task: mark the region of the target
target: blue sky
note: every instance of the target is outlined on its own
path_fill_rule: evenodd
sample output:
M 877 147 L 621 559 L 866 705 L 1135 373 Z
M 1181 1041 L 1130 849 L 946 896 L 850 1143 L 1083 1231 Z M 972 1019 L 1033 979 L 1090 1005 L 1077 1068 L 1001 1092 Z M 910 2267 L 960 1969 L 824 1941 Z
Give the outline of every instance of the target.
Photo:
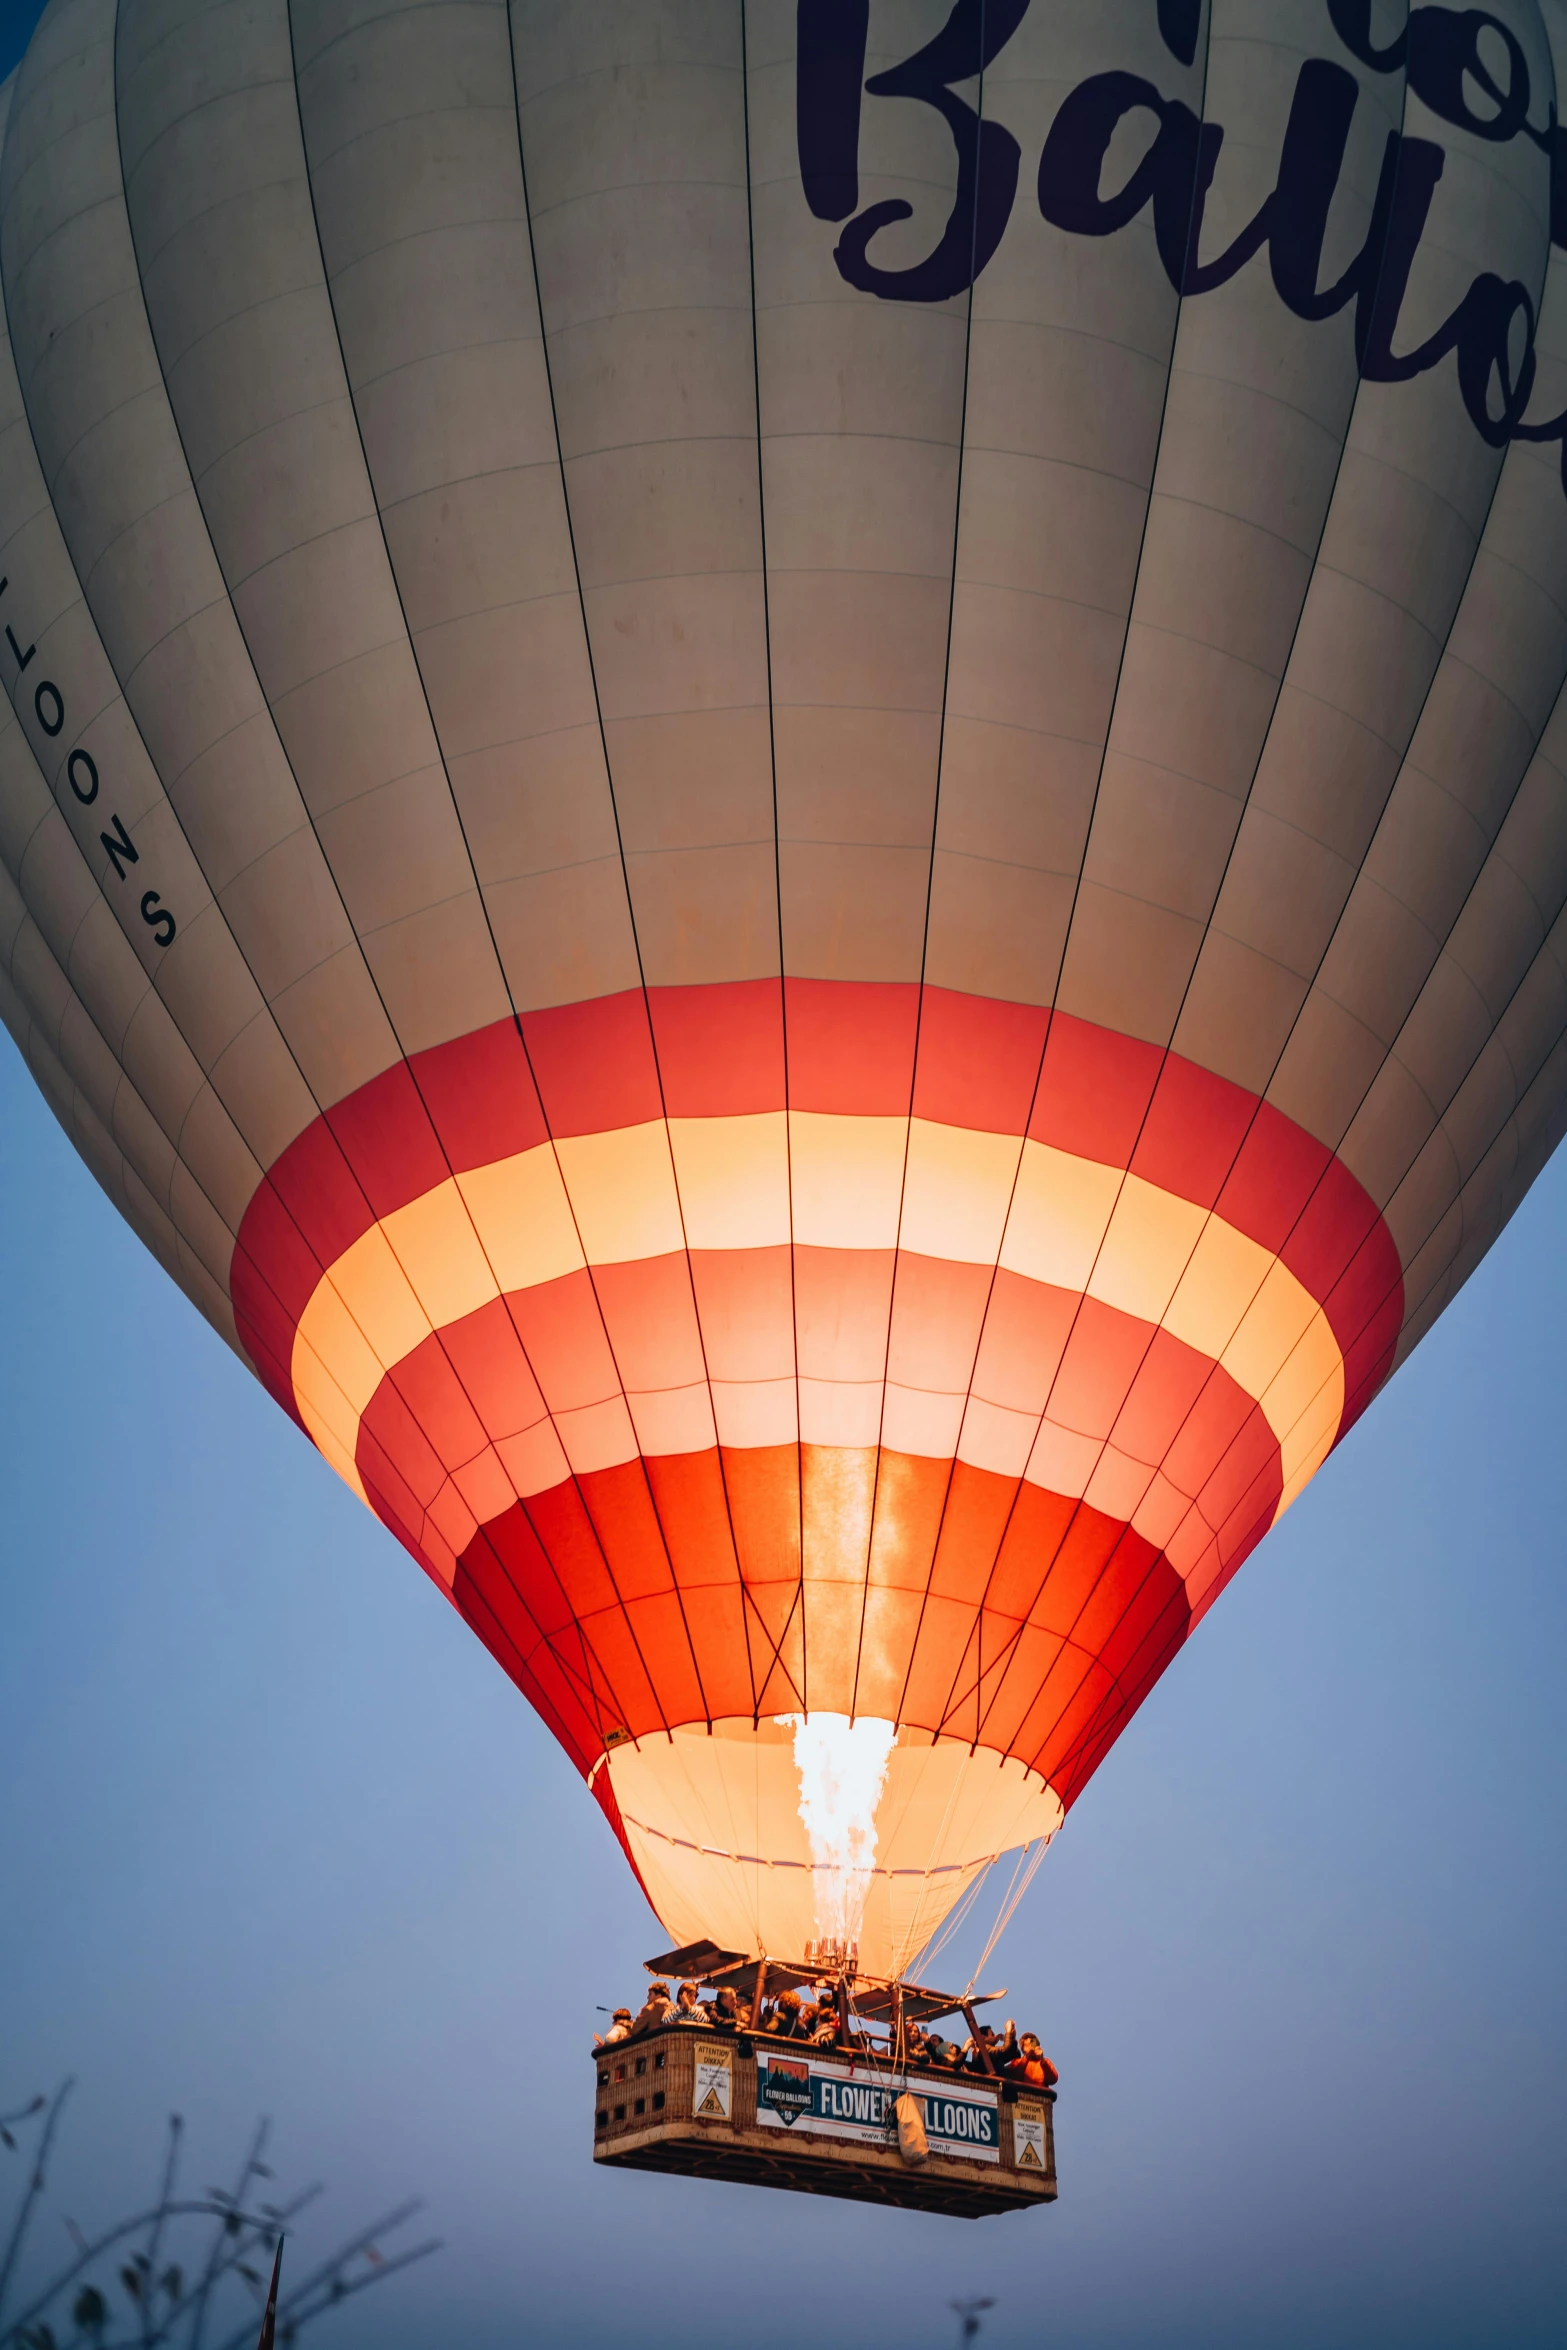
M 993 1969 L 1061 2065 L 1059 2205 L 982 2225 L 822 2204 L 740 2188 L 595 2173 L 590 2160 L 594 2005 L 628 1996 L 661 1938 L 590 1799 L 495 1665 L 144 1255 L 66 1144 L 8 1042 L 0 1041 L 0 1463 L 6 1497 L 0 1636 L 0 2101 L 79 2075 L 58 2204 L 87 2224 L 138 2194 L 170 2106 L 187 2114 L 202 2180 L 264 2110 L 290 2177 L 323 2176 L 343 2229 L 407 2192 L 424 2194 L 447 2251 L 321 2331 L 345 2350 L 584 2343 L 725 2350 L 732 2344 L 945 2345 L 950 2295 L 994 2294 L 986 2341 L 1103 2350 L 1558 2344 L 1567 2330 L 1567 2251 L 1556 2159 L 1567 2074 L 1564 1944 L 1563 1324 L 1567 1324 L 1567 1158 L 1550 1168 L 1475 1281 L 1248 1566 L 1105 1763 L 1044 1865 Z

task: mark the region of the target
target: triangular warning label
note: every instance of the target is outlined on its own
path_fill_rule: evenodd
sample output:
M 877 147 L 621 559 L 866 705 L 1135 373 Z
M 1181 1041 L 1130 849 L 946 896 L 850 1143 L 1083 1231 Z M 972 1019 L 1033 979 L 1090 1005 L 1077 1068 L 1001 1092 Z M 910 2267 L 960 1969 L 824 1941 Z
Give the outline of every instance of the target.
M 724 2119 L 725 2109 L 717 2094 L 716 2088 L 709 2088 L 706 2096 L 696 2110 L 699 2117 L 711 2115 Z
M 1022 2169 L 1030 2168 L 1042 2170 L 1043 2165 L 1039 2155 L 1032 2144 L 1026 2142 L 1017 2157 L 1017 2168 Z

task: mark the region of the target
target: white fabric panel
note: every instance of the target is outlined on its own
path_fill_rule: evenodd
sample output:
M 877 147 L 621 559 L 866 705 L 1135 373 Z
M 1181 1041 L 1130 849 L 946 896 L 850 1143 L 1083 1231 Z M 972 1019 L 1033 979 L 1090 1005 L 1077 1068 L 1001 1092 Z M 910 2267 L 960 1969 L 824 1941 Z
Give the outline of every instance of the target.
M 388 549 L 448 773 L 514 1005 L 523 1008 L 608 993 L 637 983 L 638 972 L 562 487 L 524 197 L 510 31 L 504 0 L 442 6 L 310 3 L 294 10 L 295 55 L 313 195 L 343 355 Z M 633 389 L 646 402 L 645 366 Z
M 1094 269 L 1083 270 L 1081 243 L 1040 218 L 1029 177 L 1059 105 L 1076 83 L 1112 58 L 1201 110 L 1204 54 L 1183 70 L 1160 42 L 1154 12 L 1134 0 L 1028 14 L 985 78 L 984 111 L 1014 133 L 1025 159 L 1008 234 L 975 289 L 965 400 L 962 490 L 926 976 L 938 984 L 1021 1001 L 1053 1001 L 1115 695 L 1147 516 L 1179 305 L 1159 260 L 1149 215 L 1093 246 Z
M 1488 1045 L 1524 965 L 1567 897 L 1567 844 L 1554 821 L 1566 799 L 1567 713 L 1557 695 L 1567 660 L 1567 544 L 1559 527 L 1560 476 L 1557 453 L 1519 442 L 1507 454 L 1475 566 L 1411 749 L 1348 901 L 1321 979 L 1325 989 L 1342 973 L 1376 1070 L 1340 1147 L 1346 1162 L 1379 1202 L 1389 1197 Z M 1542 342 L 1561 337 L 1567 305 L 1567 263 L 1554 256 L 1542 305 Z M 1406 1186 L 1398 1190 L 1392 1227 L 1401 1247 L 1424 1247 L 1429 1215 Z M 1567 382 L 1558 362 L 1542 388 L 1554 409 Z M 1420 1192 L 1428 1195 L 1445 1180 L 1426 1155 Z
M 1559 909 L 1551 930 L 1517 986 L 1495 1026 L 1443 1109 L 1441 1119 L 1388 1206 L 1388 1221 L 1407 1263 L 1430 1246 L 1445 1210 L 1473 1180 L 1551 1056 L 1567 1022 L 1567 985 L 1563 960 L 1567 945 L 1567 912 Z
M 106 1130 L 83 1090 L 76 1084 L 5 972 L 0 968 L 0 1021 L 8 1030 L 65 1133 L 113 1205 L 189 1299 L 242 1359 L 226 1292 L 193 1257 L 162 1208 Z
M 176 1230 L 180 1248 L 200 1270 L 214 1296 L 225 1293 L 234 1236 L 131 1085 L 107 1044 L 95 1030 L 24 905 L 8 872 L 0 870 L 0 959 L 20 1000 L 96 1117 Z
M 96 1116 L 199 1259 L 204 1293 L 221 1305 L 216 1326 L 236 1344 L 226 1290 L 234 1233 L 261 1173 L 155 991 L 140 970 L 52 800 L 11 712 L 0 721 L 0 801 L 7 819 L 0 842 L 0 900 L 5 904 L 4 959 L 13 983 Z M 12 843 L 25 835 L 19 856 Z
M 755 300 L 785 970 L 804 976 L 909 981 L 922 969 L 948 631 L 967 339 L 967 297 L 920 305 L 870 299 L 845 283 L 833 261 L 834 230 L 806 212 L 795 151 L 794 9 L 773 2 L 747 8 Z M 876 238 L 874 260 L 891 268 L 916 262 L 934 245 L 955 198 L 955 148 L 941 117 L 930 107 L 867 98 L 860 131 L 860 204 L 903 200 L 914 213 Z M 872 10 L 867 75 L 888 69 L 930 40 L 950 13 L 944 0 L 893 0 Z
M 223 921 L 116 683 L 45 487 L 33 434 L 41 418 L 54 458 L 79 457 L 105 404 L 127 415 L 126 383 L 146 384 L 147 367 L 115 371 L 127 303 L 103 287 L 103 269 L 127 298 L 128 241 L 106 257 L 74 250 L 88 226 L 108 239 L 115 207 L 103 193 L 112 161 L 112 117 L 92 108 L 105 95 L 109 53 L 105 10 L 85 0 L 48 18 L 18 75 L 0 171 L 0 193 L 25 180 L 28 202 L 6 201 L 0 252 L 10 321 L 33 357 L 31 411 L 25 414 L 10 343 L 0 354 L 0 414 L 10 522 L 0 553 L 14 608 L 38 654 L 22 677 L 56 675 L 68 724 L 53 740 L 39 723 L 36 698 L 19 697 L 23 728 L 89 866 L 105 886 L 104 902 L 262 1164 L 270 1161 L 313 1109 Z M 140 914 L 143 872 L 178 919 L 178 934 L 166 949 Z M 138 855 L 123 884 L 103 843 L 104 821 L 117 815 Z M 81 750 L 94 760 L 101 787 L 91 806 L 69 787 L 70 760 Z M 96 203 L 79 213 L 84 150 L 92 152 Z M 80 138 L 59 139 L 61 109 L 83 128 Z M 63 51 L 70 70 L 53 72 L 48 34 Z M 110 373 L 95 375 L 100 355 Z
M 1160 1015 L 1137 1031 L 1176 1047 L 1252 1088 L 1265 1086 L 1301 992 L 1253 969 L 1254 943 L 1229 936 L 1225 907 L 1273 891 L 1288 924 L 1302 911 L 1294 810 L 1270 799 L 1264 753 L 1335 491 L 1358 381 L 1351 309 L 1311 323 L 1291 315 L 1277 294 L 1265 248 L 1226 285 L 1184 303 L 1115 740 L 1105 766 L 1105 829 L 1085 872 L 1084 897 L 1127 889 L 1136 907 L 1088 912 L 1084 936 L 1097 938 L 1095 998 L 1109 1011 L 1129 984 L 1116 969 L 1128 918 L 1149 929 L 1144 982 Z M 1206 113 L 1225 133 L 1197 258 L 1210 266 L 1259 210 L 1277 176 L 1301 67 L 1329 47 L 1316 20 L 1279 0 L 1220 0 L 1213 13 Z M 1332 285 L 1353 262 L 1369 232 L 1386 137 L 1401 121 L 1402 79 L 1364 76 L 1328 221 L 1318 283 Z
M 1474 870 L 1456 917 L 1444 931 L 1409 924 L 1425 975 L 1418 998 L 1399 1028 L 1342 1148 L 1346 1162 L 1379 1201 L 1391 1193 L 1440 1113 L 1444 1112 L 1490 1044 L 1543 939 L 1567 899 L 1567 841 L 1558 819 L 1567 799 L 1567 705 L 1561 699 L 1478 872 Z M 1463 803 L 1434 789 L 1428 795 L 1424 876 L 1444 879 L 1437 853 L 1453 846 L 1439 819 Z
M 118 1059 L 126 1055 L 141 1005 L 154 990 L 113 917 L 42 776 L 10 707 L 0 714 L 0 859 L 17 884 L 51 948 Z M 178 1050 L 166 1059 L 154 1058 L 143 1072 L 167 1129 L 177 1131 L 203 1083 L 201 1068 L 170 1026 Z
M 1453 923 L 1465 908 L 1487 850 L 1527 769 L 1542 714 L 1529 706 L 1550 693 L 1562 673 L 1564 622 L 1558 597 L 1567 587 L 1567 565 L 1558 562 L 1559 580 L 1536 585 L 1519 565 L 1521 532 L 1503 529 L 1490 564 L 1481 553 L 1413 746 L 1346 906 L 1319 984 L 1353 1026 L 1362 1045 L 1361 1068 L 1372 1072 L 1341 1149 L 1347 1165 L 1378 1196 L 1389 1168 L 1409 1145 L 1409 1106 L 1397 1081 L 1402 1065 L 1386 1059 Z M 1482 1039 L 1475 1025 L 1448 1020 L 1437 1037 L 1427 1019 L 1427 1065 L 1458 1070 Z M 1509 460 L 1539 496 L 1541 469 L 1519 450 Z
M 197 495 L 246 646 L 313 826 L 400 1048 L 413 1052 L 505 1014 L 508 1004 L 402 615 L 365 466 L 319 252 L 295 95 L 286 0 L 190 13 L 173 25 L 157 12 L 140 21 L 157 55 L 139 77 L 134 49 L 121 60 L 127 159 L 136 162 L 136 230 L 147 309 Z M 368 1002 L 360 1006 L 363 1054 L 389 1060 L 380 1016 Z
M 190 1179 L 214 1203 L 232 1235 L 260 1176 L 260 1168 L 159 995 L 140 967 L 53 800 L 12 712 L 6 709 L 0 724 L 0 861 L 22 894 L 43 945 L 65 976 L 79 1020 L 90 1026 L 150 1111 Z
M 112 573 L 100 585 L 106 623 L 125 640 L 116 654 L 141 728 L 254 975 L 315 1099 L 331 1101 L 385 1066 L 397 1051 L 265 702 L 209 538 L 167 394 L 149 392 L 131 417 L 121 413 L 109 382 L 97 435 L 119 474 L 141 486 L 142 503 L 114 540 Z M 188 11 L 139 6 L 121 11 L 116 50 L 119 144 L 130 178 L 127 207 L 135 299 L 127 288 L 123 334 L 139 369 L 156 377 L 171 360 L 169 348 L 155 349 L 141 283 L 163 283 L 184 261 L 173 234 L 192 186 L 205 209 L 214 193 L 201 179 L 182 132 L 192 113 L 207 128 L 221 124 L 236 154 L 247 146 L 231 117 L 236 101 L 218 78 L 203 75 L 182 48 L 179 27 Z M 202 299 L 224 299 L 229 273 L 214 255 L 196 277 Z M 152 74 L 140 71 L 141 52 L 153 45 Z M 221 202 L 216 216 L 235 226 Z
M 1567 1131 L 1567 1039 L 1558 1031 L 1557 1041 L 1525 1096 L 1449 1209 L 1406 1282 L 1407 1312 L 1395 1360 L 1400 1364 L 1445 1309 L 1488 1252 Z M 1567 1015 L 1567 939 L 1559 941 L 1553 986 L 1559 1021 Z
M 1304 758 L 1262 770 L 1245 815 L 1177 1035 L 1179 1049 L 1248 1085 L 1263 1086 L 1310 987 L 1365 854 L 1368 820 L 1378 816 L 1376 742 L 1341 730 L 1336 742 L 1325 733 L 1323 713 L 1298 707 L 1287 698 L 1280 729 L 1310 723 L 1320 752 L 1314 774 Z M 1557 451 L 1516 444 L 1498 486 L 1498 511 L 1488 520 L 1488 541 L 1493 541 L 1514 484 L 1524 525 L 1554 548 L 1559 500 Z M 1550 415 L 1567 403 L 1567 308 L 1559 281 L 1563 257 L 1553 254 L 1547 276 L 1537 347 L 1542 366 L 1530 413 Z M 1385 45 L 1400 28 L 1390 22 L 1375 37 Z M 1524 469 L 1531 458 L 1542 468 L 1536 485 Z M 1442 700 L 1434 689 L 1425 731 Z M 1451 393 L 1451 361 L 1442 370 Z
M 1368 383 L 1360 391 L 1322 552 L 1256 788 L 1338 852 L 1347 901 L 1406 754 L 1463 595 L 1501 473 L 1501 454 L 1482 439 L 1465 413 L 1451 361 L 1409 383 Z M 1433 119 L 1412 91 L 1406 105 L 1406 129 L 1441 141 L 1448 158 L 1412 273 L 1399 331 L 1404 348 L 1433 331 L 1484 268 L 1525 282 L 1538 304 L 1547 255 L 1549 176 L 1544 157 L 1527 141 L 1488 145 Z M 1385 1049 L 1370 1022 L 1352 933 L 1339 932 L 1327 946 L 1267 1093 L 1280 1109 L 1335 1145 L 1364 1096 Z M 1512 25 L 1547 89 L 1553 86 L 1551 63 L 1531 0 L 1498 12 Z
M 582 0 L 569 16 L 545 0 L 518 0 L 513 9 L 527 190 L 566 495 L 643 974 L 651 985 L 766 976 L 779 970 L 769 717 L 768 629 L 763 588 L 740 11 L 695 0 Z
M 1171 1038 L 1271 724 L 1338 476 L 1340 452 L 1357 385 L 1350 313 L 1308 325 L 1284 309 L 1261 252 L 1225 285 L 1183 301 L 1129 628 L 1058 1002 L 1066 1009 L 1161 1045 Z M 1319 45 L 1318 27 L 1278 0 L 1216 0 L 1199 106 L 1225 133 L 1196 259 L 1200 267 L 1224 252 L 1266 201 L 1275 178 L 1300 68 Z M 1337 195 L 1324 276 L 1329 282 L 1365 241 L 1386 131 L 1397 118 L 1397 84 L 1365 93 Z

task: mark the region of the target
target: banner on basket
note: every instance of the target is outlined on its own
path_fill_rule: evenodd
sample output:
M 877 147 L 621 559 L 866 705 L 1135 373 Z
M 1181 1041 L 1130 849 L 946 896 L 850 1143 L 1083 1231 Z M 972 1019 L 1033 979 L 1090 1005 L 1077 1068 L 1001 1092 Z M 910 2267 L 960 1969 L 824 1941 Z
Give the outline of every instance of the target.
M 903 2085 L 843 2064 L 768 2054 L 758 2058 L 757 2124 L 882 2145 L 890 2145 L 896 2130 L 891 2106 Z M 907 2084 L 921 2102 L 932 2152 L 992 2162 L 1000 2161 L 999 2107 L 993 2095 L 945 2092 L 916 2081 Z

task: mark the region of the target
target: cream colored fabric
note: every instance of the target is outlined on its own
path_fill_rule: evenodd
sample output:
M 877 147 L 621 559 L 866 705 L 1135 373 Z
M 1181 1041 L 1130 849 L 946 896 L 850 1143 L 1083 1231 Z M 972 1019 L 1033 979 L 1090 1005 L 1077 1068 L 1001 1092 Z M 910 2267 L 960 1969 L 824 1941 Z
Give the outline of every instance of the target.
M 632 1853 L 654 1907 L 674 1941 L 712 1938 L 725 1947 L 797 1959 L 816 1932 L 813 1865 L 801 1816 L 791 1730 L 782 1724 L 744 1720 L 687 1727 L 612 1749 L 605 1761 Z M 907 1969 L 972 1882 L 998 1855 L 1055 1832 L 1064 1814 L 1052 1789 L 1020 1764 L 968 1744 L 900 1731 L 876 1813 L 877 1851 L 859 1942 L 860 1967 L 874 1974 L 895 1974 Z

